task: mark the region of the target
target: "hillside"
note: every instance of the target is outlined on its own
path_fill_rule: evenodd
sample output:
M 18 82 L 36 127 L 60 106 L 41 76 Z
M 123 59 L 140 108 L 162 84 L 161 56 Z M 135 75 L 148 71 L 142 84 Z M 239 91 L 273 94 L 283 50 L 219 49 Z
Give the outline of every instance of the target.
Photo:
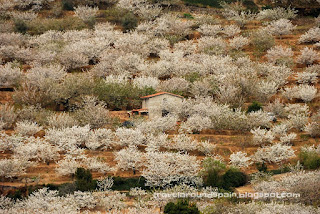
M 183 209 L 196 209 L 203 213 L 248 213 L 250 205 L 256 214 L 275 210 L 279 213 L 296 212 L 319 213 L 320 182 L 319 178 L 320 158 L 320 19 L 318 2 L 293 1 L 290 8 L 287 1 L 231 1 L 177 0 L 102 0 L 92 1 L 62 0 L 18 1 L 0 0 L 0 179 L 1 193 L 0 212 L 9 213 L 76 213 L 83 212 L 98 213 L 168 213 L 166 203 L 178 201 L 170 198 L 155 199 L 153 193 L 197 192 L 214 192 L 217 187 L 219 193 L 233 192 L 240 193 L 251 192 L 262 193 L 279 192 L 300 193 L 300 198 L 270 199 L 275 202 L 293 202 L 287 205 L 274 204 L 258 199 L 223 198 L 214 200 L 190 198 Z M 141 97 L 155 94 L 159 92 L 169 92 L 182 100 L 162 98 L 147 109 L 149 116 L 129 115 L 132 110 L 143 108 Z M 36 200 L 46 201 L 46 206 L 37 205 Z

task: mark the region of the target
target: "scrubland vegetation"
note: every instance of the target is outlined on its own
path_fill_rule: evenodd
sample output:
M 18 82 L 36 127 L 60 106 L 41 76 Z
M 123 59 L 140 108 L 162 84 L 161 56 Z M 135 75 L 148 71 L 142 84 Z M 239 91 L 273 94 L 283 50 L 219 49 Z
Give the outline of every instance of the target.
M 1 182 L 0 213 L 205 213 L 320 213 L 320 57 L 320 2 L 315 0 L 273 1 L 195 0 L 0 0 L 0 176 Z M 170 103 L 148 110 L 169 112 L 167 116 L 149 119 L 145 117 L 127 117 L 127 111 L 141 108 L 141 97 L 163 91 L 184 96 L 182 103 Z M 249 198 L 230 197 L 213 199 L 188 197 L 183 199 L 153 197 L 157 194 L 174 194 L 178 192 L 186 194 L 212 193 L 297 193 L 301 197 Z

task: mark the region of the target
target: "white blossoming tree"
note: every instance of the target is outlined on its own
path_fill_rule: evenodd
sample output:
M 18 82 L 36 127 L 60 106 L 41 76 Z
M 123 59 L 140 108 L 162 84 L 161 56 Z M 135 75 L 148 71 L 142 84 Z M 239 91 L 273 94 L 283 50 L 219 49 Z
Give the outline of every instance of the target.
M 273 21 L 269 24 L 268 28 L 273 35 L 280 36 L 280 40 L 284 34 L 285 35 L 286 35 L 291 33 L 295 28 L 295 27 L 291 22 L 290 20 L 284 19 L 278 19 L 280 20 Z
M 242 151 L 236 153 L 232 153 L 230 156 L 230 164 L 237 167 L 242 168 L 248 167 L 251 163 L 251 161 L 250 163 L 251 158 L 246 156 L 248 155 L 244 152 L 240 152 Z
M 121 170 L 126 170 L 130 169 L 133 170 L 134 175 L 138 169 L 142 166 L 143 161 L 143 157 L 142 153 L 135 147 L 131 146 L 129 148 L 125 148 L 117 152 L 115 152 L 115 159 L 117 162 L 117 168 Z
M 291 146 L 285 145 L 280 144 L 282 143 L 277 143 L 270 146 L 259 148 L 255 154 L 254 153 L 253 159 L 254 161 L 259 162 L 275 163 L 280 164 L 284 161 L 285 161 L 291 158 L 295 157 L 294 151 Z
M 142 172 L 142 176 L 146 178 L 147 182 L 146 185 L 156 187 L 165 187 L 177 182 L 180 183 L 193 183 L 198 182 L 197 174 L 200 169 L 200 164 L 196 157 L 185 154 L 162 152 L 152 152 L 146 154 L 147 161 L 146 162 L 146 167 Z

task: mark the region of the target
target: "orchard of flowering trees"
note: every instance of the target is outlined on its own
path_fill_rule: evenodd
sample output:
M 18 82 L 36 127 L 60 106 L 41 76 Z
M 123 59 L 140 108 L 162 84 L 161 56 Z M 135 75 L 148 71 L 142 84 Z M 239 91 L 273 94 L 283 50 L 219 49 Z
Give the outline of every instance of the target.
M 202 0 L 83 0 L 26 0 L 0 0 L 0 184 L 8 187 L 8 191 L 0 191 L 0 213 L 166 213 L 176 198 L 156 198 L 154 194 L 230 192 L 237 193 L 240 186 L 264 193 L 287 192 L 300 194 L 300 198 L 254 198 L 248 203 L 235 199 L 223 203 L 218 200 L 188 198 L 189 208 L 194 207 L 203 213 L 319 213 L 320 125 L 319 93 L 320 59 L 320 18 L 306 16 L 312 4 L 320 6 L 320 1 L 292 1 L 292 5 L 302 7 L 308 2 L 303 11 L 290 7 L 288 1 L 272 1 L 268 7 L 261 1 L 220 1 L 219 8 L 198 7 Z M 158 92 L 169 92 L 183 97 L 181 103 L 166 101 L 150 110 L 167 113 L 152 118 L 132 114 L 131 110 L 142 110 L 141 98 Z

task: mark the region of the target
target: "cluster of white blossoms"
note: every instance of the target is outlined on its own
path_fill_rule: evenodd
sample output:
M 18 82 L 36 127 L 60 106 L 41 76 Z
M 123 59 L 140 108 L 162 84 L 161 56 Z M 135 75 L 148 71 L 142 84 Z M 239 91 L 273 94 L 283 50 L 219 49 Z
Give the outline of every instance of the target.
M 1 129 L 5 129 L 12 128 L 17 118 L 17 115 L 13 106 L 6 103 L 7 104 L 1 105 L 0 106 L 0 115 Z
M 305 84 L 301 84 L 301 85 L 290 87 L 285 87 L 282 94 L 283 94 L 284 97 L 290 100 L 294 99 L 300 99 L 304 101 L 305 102 L 309 102 L 313 100 L 317 95 L 318 90 L 317 89 L 315 86 Z
M 279 36 L 291 34 L 292 30 L 294 30 L 296 26 L 293 25 L 290 20 L 284 19 L 281 19 L 273 21 L 267 27 L 273 35 Z
M 111 146 L 112 141 L 114 136 L 113 132 L 108 129 L 102 129 L 90 130 L 89 124 L 88 126 L 80 127 L 76 126 L 64 128 L 51 128 L 46 130 L 45 139 L 61 148 L 64 148 L 66 151 L 75 149 L 82 144 L 84 144 L 90 149 L 96 150 L 97 149 L 106 149 Z
M 317 51 L 316 51 L 311 48 L 306 47 L 302 50 L 301 51 L 301 55 L 298 57 L 297 62 L 301 64 L 311 65 L 312 64 L 316 61 L 319 60 L 319 56 Z
M 319 27 L 315 27 L 310 29 L 299 38 L 299 42 L 302 43 L 308 43 L 319 42 L 320 40 L 320 29 Z
M 289 8 L 275 7 L 277 8 L 261 10 L 258 14 L 257 17 L 258 20 L 271 20 L 288 19 L 292 19 L 296 17 L 298 11 L 291 8 Z
M 275 138 L 271 130 L 267 131 L 266 129 L 262 129 L 259 127 L 250 131 L 253 135 L 253 144 L 256 145 L 263 145 L 269 143 L 271 143 L 274 139 Z
M 67 194 L 63 196 L 59 196 L 59 191 L 55 190 L 50 190 L 47 188 L 43 188 L 33 192 L 29 197 L 15 203 L 8 198 L 2 197 L 1 200 L 1 206 L 0 211 L 6 213 L 18 213 L 22 212 L 29 213 L 42 213 L 46 214 L 53 213 L 67 213 L 76 214 L 80 213 L 80 209 L 93 209 L 97 207 L 102 207 L 107 210 L 119 210 L 125 208 L 126 206 L 123 201 L 126 195 L 116 191 L 88 192 L 75 191 L 73 194 Z
M 8 63 L 4 65 L 0 65 L 0 87 L 12 87 L 16 85 L 19 81 L 21 77 L 22 73 L 20 69 L 18 67 L 11 63 Z
M 305 130 L 312 136 L 319 136 L 320 134 L 320 111 L 318 112 L 314 115 L 311 118 L 311 122 L 306 125 Z
M 88 22 L 94 19 L 97 15 L 99 9 L 96 7 L 93 8 L 88 6 L 79 6 L 75 8 L 75 16 L 79 17 L 81 19 L 86 22 Z
M 283 61 L 287 61 L 291 59 L 293 56 L 293 52 L 291 48 L 287 48 L 282 46 L 275 46 L 273 47 L 267 51 L 267 55 L 266 56 L 269 62 L 274 63 L 282 63 Z
M 241 168 L 243 167 L 247 167 L 252 163 L 250 162 L 251 158 L 246 156 L 248 155 L 244 152 L 240 152 L 242 151 L 235 153 L 234 153 L 230 155 L 230 164 L 237 167 Z
M 229 41 L 229 46 L 234 49 L 238 50 L 243 48 L 244 47 L 249 44 L 249 39 L 240 35 L 241 36 L 237 36 L 230 40 Z
M 312 72 L 304 71 L 306 72 L 301 72 L 297 73 L 297 77 L 296 78 L 298 83 L 307 84 L 313 84 L 317 83 L 318 79 L 318 74 L 316 72 Z
M 16 127 L 15 129 L 16 133 L 20 134 L 24 136 L 32 136 L 38 132 L 43 128 L 37 124 L 33 122 L 27 121 L 20 121 L 16 123 Z
M 254 155 L 253 159 L 257 162 L 277 163 L 279 164 L 283 161 L 287 160 L 293 157 L 295 157 L 294 151 L 291 146 L 280 144 L 282 143 L 277 143 L 270 146 L 262 147 L 263 148 L 258 148 L 257 152 Z
M 31 166 L 31 163 L 29 161 L 19 158 L 16 158 L 12 159 L 4 159 L 0 160 L 0 176 L 3 177 L 8 178 L 12 178 L 16 176 L 20 176 L 26 173 L 26 171 L 27 167 Z
M 156 187 L 165 187 L 172 184 L 176 182 L 190 184 L 199 184 L 199 177 L 196 176 L 200 169 L 200 164 L 195 156 L 191 156 L 187 154 L 172 153 L 166 152 L 152 152 L 146 154 L 146 168 L 142 172 L 142 176 L 146 178 L 147 182 L 146 185 Z

